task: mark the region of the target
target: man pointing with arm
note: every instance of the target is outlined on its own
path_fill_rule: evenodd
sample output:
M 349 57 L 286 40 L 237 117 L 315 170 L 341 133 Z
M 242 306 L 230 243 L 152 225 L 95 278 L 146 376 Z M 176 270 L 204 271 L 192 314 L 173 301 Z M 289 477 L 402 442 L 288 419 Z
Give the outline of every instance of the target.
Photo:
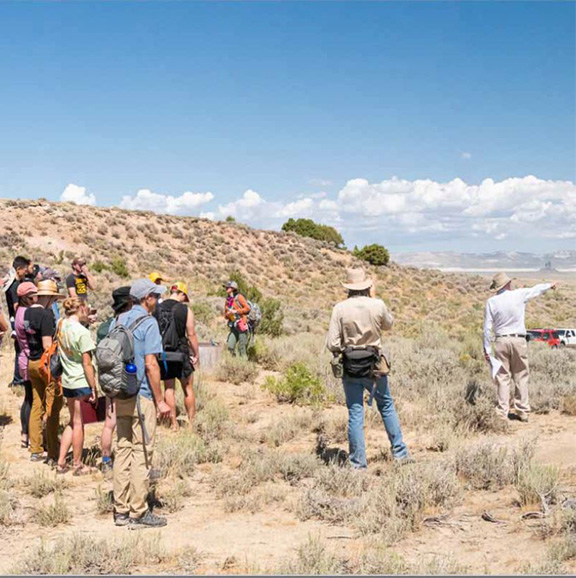
M 514 407 L 519 420 L 527 423 L 530 410 L 528 391 L 529 371 L 525 321 L 525 308 L 528 301 L 543 294 L 550 289 L 556 289 L 557 283 L 540 284 L 531 288 L 511 289 L 512 280 L 504 272 L 494 275 L 490 289 L 497 293 L 486 302 L 484 325 L 484 353 L 486 360 L 490 362 L 492 343 L 492 335 L 494 335 L 494 357 L 501 365 L 495 377 L 497 388 L 497 412 L 503 419 L 507 419 L 510 408 L 510 389 L 513 381 L 515 386 L 514 399 Z

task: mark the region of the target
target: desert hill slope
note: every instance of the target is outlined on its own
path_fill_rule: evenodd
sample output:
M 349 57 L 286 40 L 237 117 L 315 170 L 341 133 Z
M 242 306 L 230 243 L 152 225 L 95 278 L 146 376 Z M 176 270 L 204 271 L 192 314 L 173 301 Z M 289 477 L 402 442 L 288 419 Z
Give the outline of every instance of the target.
M 6 270 L 15 254 L 24 253 L 41 264 L 54 266 L 63 275 L 67 274 L 71 259 L 79 253 L 87 258 L 98 283 L 94 302 L 101 310 L 108 302 L 111 288 L 158 269 L 170 280 L 182 279 L 188 282 L 193 296 L 197 298 L 214 293 L 232 271 L 239 271 L 249 283 L 258 287 L 264 296 L 280 299 L 285 309 L 297 311 L 288 317 L 287 329 L 295 331 L 313 331 L 325 328 L 330 307 L 344 296 L 339 282 L 344 280 L 346 267 L 364 265 L 347 251 L 336 249 L 328 244 L 288 233 L 253 229 L 240 223 L 217 222 L 191 217 L 179 217 L 146 212 L 48 202 L 44 200 L 30 201 L 0 200 L 0 220 L 3 224 L 0 236 L 0 267 Z M 486 279 L 479 276 L 450 275 L 391 264 L 390 267 L 368 268 L 377 281 L 377 292 L 390 306 L 397 318 L 396 332 L 411 334 L 422 322 L 440 323 L 456 333 L 465 327 L 477 330 L 481 326 L 483 302 L 488 295 Z M 530 306 L 531 325 L 571 325 L 575 323 L 573 308 L 568 306 L 571 287 L 564 292 L 547 296 Z

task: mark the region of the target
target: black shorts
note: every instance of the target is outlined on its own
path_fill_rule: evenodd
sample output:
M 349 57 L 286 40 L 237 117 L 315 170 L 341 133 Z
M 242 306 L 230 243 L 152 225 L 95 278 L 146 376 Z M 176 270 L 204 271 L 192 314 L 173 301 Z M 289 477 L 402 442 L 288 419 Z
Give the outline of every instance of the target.
M 187 354 L 183 362 L 164 362 L 160 360 L 159 362 L 161 374 L 161 378 L 163 381 L 173 379 L 179 379 L 188 378 L 195 371 L 191 364 L 189 356 Z

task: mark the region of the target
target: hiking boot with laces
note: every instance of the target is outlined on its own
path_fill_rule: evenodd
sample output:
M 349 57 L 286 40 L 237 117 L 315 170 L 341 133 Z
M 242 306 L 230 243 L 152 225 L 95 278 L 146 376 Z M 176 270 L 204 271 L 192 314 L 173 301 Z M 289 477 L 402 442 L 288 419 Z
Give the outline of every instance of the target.
M 126 526 L 130 523 L 130 519 L 128 514 L 126 513 L 118 513 L 114 512 L 113 517 L 115 526 Z
M 143 516 L 139 518 L 130 518 L 129 521 L 128 528 L 132 530 L 134 529 L 149 528 L 157 528 L 162 527 L 167 525 L 167 521 L 166 518 L 158 516 L 154 514 L 148 509 Z

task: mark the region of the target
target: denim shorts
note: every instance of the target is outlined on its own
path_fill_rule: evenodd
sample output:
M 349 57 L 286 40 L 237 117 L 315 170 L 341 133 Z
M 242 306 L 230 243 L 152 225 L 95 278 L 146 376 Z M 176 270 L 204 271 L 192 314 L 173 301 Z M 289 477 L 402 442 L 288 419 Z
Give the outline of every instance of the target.
M 63 387 L 63 394 L 65 398 L 75 398 L 88 396 L 88 397 L 92 395 L 92 391 L 90 387 L 86 387 L 75 389 L 71 389 Z

